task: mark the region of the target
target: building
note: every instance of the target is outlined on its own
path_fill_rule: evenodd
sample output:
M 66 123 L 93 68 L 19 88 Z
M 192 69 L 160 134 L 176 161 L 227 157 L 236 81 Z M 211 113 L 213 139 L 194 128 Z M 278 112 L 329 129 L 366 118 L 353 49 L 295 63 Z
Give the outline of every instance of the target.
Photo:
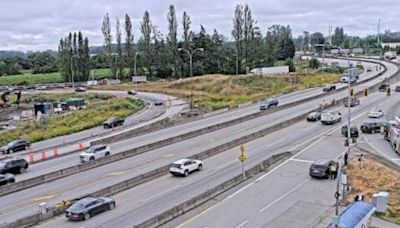
M 269 74 L 288 74 L 289 72 L 289 66 L 279 66 L 277 67 L 265 67 L 255 68 L 250 71 L 250 74 L 256 74 L 260 75 Z
M 391 42 L 389 43 L 381 43 L 382 48 L 383 47 L 388 46 L 388 47 L 393 49 L 397 47 L 398 46 L 400 46 L 400 42 Z

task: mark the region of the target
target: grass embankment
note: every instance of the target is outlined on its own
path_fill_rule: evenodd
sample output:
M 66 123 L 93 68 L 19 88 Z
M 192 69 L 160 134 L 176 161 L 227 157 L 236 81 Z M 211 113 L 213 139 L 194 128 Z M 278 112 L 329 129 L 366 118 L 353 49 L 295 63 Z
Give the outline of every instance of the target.
M 380 191 L 384 191 L 389 192 L 389 210 L 384 214 L 378 216 L 384 219 L 400 225 L 400 173 L 386 165 L 367 157 L 361 171 L 358 161 L 354 161 L 348 166 L 347 171 L 350 185 L 352 186 L 352 192 L 346 197 L 347 202 L 352 202 L 356 193 L 362 192 L 365 197 L 365 201 L 372 202 L 372 195 Z
M 302 89 L 320 86 L 326 83 L 339 81 L 340 75 L 332 73 L 314 73 L 306 75 L 298 75 L 300 82 L 297 84 L 290 83 L 290 78 L 294 77 L 290 75 L 260 76 L 258 75 L 248 76 L 207 75 L 167 82 L 155 82 L 134 86 L 131 84 L 125 84 L 113 86 L 104 86 L 98 87 L 95 89 L 114 90 L 121 90 L 136 89 L 141 91 L 156 92 L 160 92 L 176 96 L 185 98 L 189 101 L 192 94 L 194 106 L 204 109 L 210 109 L 214 110 L 232 106 L 266 97 Z
M 55 83 L 59 83 L 63 82 L 62 76 L 61 76 L 60 72 L 49 73 L 41 74 L 34 74 L 28 71 L 18 75 L 2 76 L 0 78 L 0 85 L 27 85 L 38 84 Z M 90 76 L 94 73 L 95 77 L 95 79 L 103 79 L 109 77 L 110 77 L 111 74 L 110 69 L 106 68 L 107 69 L 101 69 L 91 70 Z
M 111 95 L 99 94 L 37 94 L 39 95 L 30 96 L 23 98 L 23 101 L 35 100 L 50 101 L 60 100 L 61 98 L 66 99 L 70 97 L 82 97 L 88 100 L 89 102 L 87 109 L 82 110 L 72 111 L 62 115 L 55 115 L 50 118 L 49 121 L 42 124 L 33 121 L 23 124 L 15 129 L 3 132 L 0 135 L 0 146 L 1 146 L 12 140 L 22 138 L 34 142 L 39 141 L 80 131 L 100 125 L 108 118 L 112 116 L 116 116 L 125 117 L 131 115 L 145 107 L 142 101 L 129 98 L 118 98 Z

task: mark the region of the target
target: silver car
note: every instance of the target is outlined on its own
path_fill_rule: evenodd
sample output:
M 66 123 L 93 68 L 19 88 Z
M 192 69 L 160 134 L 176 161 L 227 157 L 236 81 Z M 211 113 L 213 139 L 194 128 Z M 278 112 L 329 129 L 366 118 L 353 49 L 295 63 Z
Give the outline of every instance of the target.
M 111 153 L 109 146 L 105 145 L 96 145 L 91 147 L 84 152 L 80 154 L 80 161 L 83 162 L 93 161 L 93 160 L 105 157 L 110 155 Z

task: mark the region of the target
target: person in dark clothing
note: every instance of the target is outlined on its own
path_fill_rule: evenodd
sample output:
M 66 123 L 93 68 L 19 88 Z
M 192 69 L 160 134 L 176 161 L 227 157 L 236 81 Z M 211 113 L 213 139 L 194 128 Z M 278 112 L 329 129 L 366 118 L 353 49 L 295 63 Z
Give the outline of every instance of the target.
M 347 166 L 348 162 L 348 155 L 347 151 L 344 155 L 344 166 Z

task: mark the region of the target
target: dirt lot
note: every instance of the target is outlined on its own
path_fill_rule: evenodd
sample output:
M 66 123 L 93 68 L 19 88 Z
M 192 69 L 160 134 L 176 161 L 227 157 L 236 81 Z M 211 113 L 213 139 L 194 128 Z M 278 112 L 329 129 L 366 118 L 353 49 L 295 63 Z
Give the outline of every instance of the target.
M 347 195 L 346 202 L 348 203 L 352 202 L 357 193 L 362 192 L 365 197 L 365 201 L 372 202 L 372 194 L 382 191 L 389 192 L 389 209 L 387 213 L 383 215 L 380 215 L 381 218 L 395 223 L 400 225 L 400 168 L 393 164 L 375 156 L 367 155 L 362 169 L 361 170 L 357 158 L 354 158 L 346 169 L 347 175 L 348 173 L 349 182 L 352 188 L 351 192 Z

